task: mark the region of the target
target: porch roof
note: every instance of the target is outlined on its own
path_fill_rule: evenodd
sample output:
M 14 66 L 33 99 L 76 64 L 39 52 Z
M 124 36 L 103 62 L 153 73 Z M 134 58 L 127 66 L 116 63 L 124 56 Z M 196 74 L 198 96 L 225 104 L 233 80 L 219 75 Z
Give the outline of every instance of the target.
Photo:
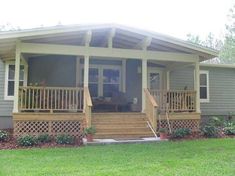
M 182 40 L 158 33 L 143 30 L 114 24 L 103 24 L 101 25 L 78 25 L 62 26 L 62 25 L 53 27 L 37 28 L 25 30 L 16 31 L 0 32 L 0 58 L 6 59 L 14 57 L 16 45 L 17 40 L 28 43 L 43 43 L 48 44 L 71 45 L 83 46 L 86 44 L 84 42 L 86 37 L 87 31 L 92 31 L 90 46 L 95 47 L 108 47 L 108 40 L 112 34 L 112 48 L 130 49 L 134 49 L 136 50 L 141 49 L 142 43 L 150 42 L 147 48 L 147 51 L 158 51 L 179 53 L 186 54 L 195 54 L 199 56 L 201 61 L 207 60 L 215 57 L 218 55 L 218 51 L 210 48 L 204 47 Z M 149 38 L 152 39 L 148 41 Z

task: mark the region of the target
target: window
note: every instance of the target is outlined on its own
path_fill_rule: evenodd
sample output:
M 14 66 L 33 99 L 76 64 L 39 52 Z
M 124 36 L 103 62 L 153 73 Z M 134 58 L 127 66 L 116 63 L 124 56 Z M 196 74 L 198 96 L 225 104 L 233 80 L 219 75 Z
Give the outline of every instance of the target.
M 90 65 L 89 72 L 89 88 L 91 96 L 92 97 L 111 97 L 113 92 L 117 92 L 121 90 L 121 68 L 120 66 L 102 65 Z M 84 74 L 84 70 L 82 67 L 82 72 L 81 77 L 82 83 L 83 85 Z
M 13 100 L 14 95 L 14 91 L 15 75 L 15 67 L 14 63 L 6 63 L 5 72 L 5 100 Z M 21 65 L 20 67 L 20 71 L 19 86 L 23 86 L 26 80 L 25 79 L 24 65 Z
M 200 98 L 201 102 L 209 102 L 209 72 L 207 71 L 200 71 Z
M 118 69 L 103 69 L 103 96 L 106 97 L 110 97 L 112 96 L 112 92 L 117 92 L 119 91 L 120 83 L 120 70 Z
M 98 93 L 99 77 L 99 72 L 98 68 L 89 68 L 89 90 L 92 97 L 98 97 Z M 82 83 L 83 85 L 84 73 L 84 69 L 82 69 L 82 78 L 81 76 Z

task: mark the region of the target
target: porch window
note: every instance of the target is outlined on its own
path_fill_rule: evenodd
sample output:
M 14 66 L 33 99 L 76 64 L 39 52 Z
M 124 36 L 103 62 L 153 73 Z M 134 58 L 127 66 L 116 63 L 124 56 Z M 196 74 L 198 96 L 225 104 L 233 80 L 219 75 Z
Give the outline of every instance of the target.
M 98 93 L 99 79 L 99 70 L 96 68 L 89 68 L 89 90 L 92 97 L 98 97 Z M 84 77 L 84 69 L 82 69 L 82 76 L 81 74 L 82 85 L 83 87 Z
M 209 102 L 209 72 L 207 71 L 200 71 L 200 98 L 201 102 Z
M 121 90 L 121 70 L 120 66 L 102 65 L 90 65 L 89 72 L 89 88 L 91 96 L 92 97 L 111 97 L 113 92 L 117 92 Z M 83 86 L 84 72 L 84 68 L 82 68 L 81 78 L 82 84 Z
M 14 91 L 15 75 L 15 65 L 12 63 L 6 63 L 5 74 L 5 100 L 13 100 L 14 95 Z M 20 68 L 20 72 L 19 85 L 22 86 L 24 85 L 25 79 L 24 65 L 21 65 Z
M 103 69 L 103 96 L 106 97 L 110 97 L 112 96 L 112 92 L 117 92 L 119 91 L 120 83 L 120 71 L 117 69 Z
M 99 79 L 99 70 L 96 68 L 90 68 L 89 71 L 89 89 L 92 97 L 98 97 L 98 87 L 99 81 L 98 83 Z

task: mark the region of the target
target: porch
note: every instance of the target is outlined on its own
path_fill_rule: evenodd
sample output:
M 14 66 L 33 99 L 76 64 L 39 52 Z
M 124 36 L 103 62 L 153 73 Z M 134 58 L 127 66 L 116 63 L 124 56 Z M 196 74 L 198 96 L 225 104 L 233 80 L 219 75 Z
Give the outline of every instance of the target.
M 113 128 L 118 128 L 118 126 L 124 126 L 119 130 L 126 132 L 130 128 L 137 131 L 141 129 L 150 131 L 152 136 L 166 116 L 167 124 L 171 121 L 178 121 L 183 125 L 187 123 L 195 124 L 189 127 L 197 129 L 200 118 L 199 75 L 199 62 L 209 56 L 201 51 L 197 51 L 174 45 L 168 46 L 169 41 L 165 43 L 154 36 L 141 34 L 116 28 L 98 29 L 85 29 L 81 31 L 53 36 L 38 36 L 38 38 L 23 38 L 16 42 L 15 58 L 9 64 L 9 78 L 13 76 L 14 83 L 9 79 L 6 83 L 10 85 L 7 94 L 11 94 L 14 103 L 13 114 L 13 118 L 16 134 L 28 132 L 16 128 L 27 129 L 29 128 L 23 124 L 44 124 L 45 119 L 50 115 L 50 122 L 46 123 L 47 132 L 54 121 L 60 121 L 63 129 L 60 133 L 66 133 L 67 128 L 65 124 L 71 122 L 79 121 L 81 128 L 88 127 L 97 125 L 96 122 L 105 123 L 104 119 L 113 123 Z M 185 68 L 190 70 L 186 77 L 177 74 L 177 70 L 184 70 Z M 106 122 L 106 127 L 100 130 L 106 131 L 111 127 Z M 135 120 L 141 123 L 140 127 L 134 126 Z M 99 113 L 103 115 L 103 120 L 100 120 Z M 63 114 L 63 118 L 58 119 L 59 114 Z M 123 120 L 129 118 L 133 121 L 132 122 Z M 65 118 L 71 114 L 73 118 Z M 124 122 L 132 124 L 126 126 Z M 40 127 L 30 128 L 36 130 Z M 25 121 L 23 115 L 27 116 Z M 56 120 L 51 119 L 55 117 Z
M 138 112 L 100 112 L 98 113 L 93 111 L 93 102 L 88 88 L 78 87 L 74 88 L 50 87 L 38 87 L 28 86 L 19 88 L 19 113 L 13 113 L 14 128 L 14 132 L 16 136 L 27 134 L 37 135 L 41 133 L 47 133 L 54 136 L 60 133 L 66 133 L 82 138 L 82 132 L 84 127 L 95 126 L 97 130 L 96 138 L 104 138 L 127 139 L 149 137 L 154 137 L 154 132 L 150 129 L 156 130 L 161 127 L 164 128 L 170 128 L 173 130 L 179 128 L 189 128 L 193 130 L 197 130 L 199 126 L 200 114 L 196 112 L 196 92 L 187 90 L 181 91 L 153 90 L 145 89 L 146 102 L 144 113 Z

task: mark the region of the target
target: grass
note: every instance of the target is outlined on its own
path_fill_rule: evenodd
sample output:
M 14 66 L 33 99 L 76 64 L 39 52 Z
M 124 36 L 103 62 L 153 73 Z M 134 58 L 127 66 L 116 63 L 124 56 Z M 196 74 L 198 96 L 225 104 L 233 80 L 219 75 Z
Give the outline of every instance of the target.
M 182 176 L 187 175 L 204 176 L 235 175 L 235 139 L 210 139 L 206 140 L 191 141 L 179 142 L 169 142 L 146 144 L 135 144 L 95 146 L 76 148 L 37 149 L 12 150 L 4 150 L 0 151 L 0 176 L 39 175 L 57 176 L 76 175 L 80 176 L 85 175 L 103 176 L 118 175 L 130 175 L 141 176 L 148 175 L 170 176 L 177 175 Z

